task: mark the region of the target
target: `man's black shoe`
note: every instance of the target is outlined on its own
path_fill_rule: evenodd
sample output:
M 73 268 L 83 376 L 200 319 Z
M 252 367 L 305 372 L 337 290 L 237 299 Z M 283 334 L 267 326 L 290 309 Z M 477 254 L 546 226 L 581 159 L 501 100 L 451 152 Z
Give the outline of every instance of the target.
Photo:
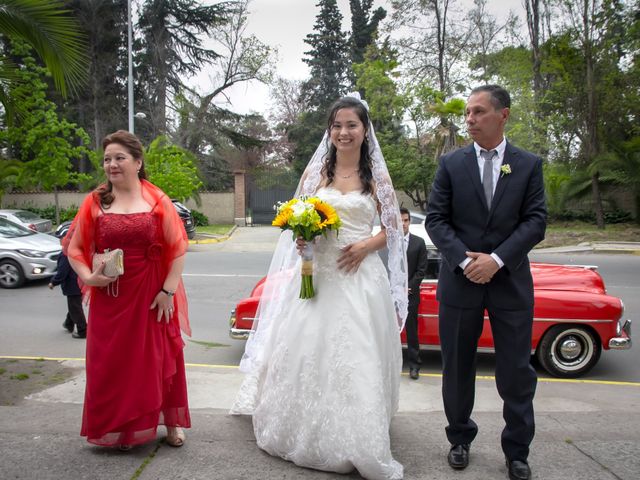
M 506 464 L 508 471 L 508 475 L 510 480 L 530 480 L 531 476 L 531 471 L 529 465 L 523 461 L 517 460 L 509 461 L 507 458 Z
M 73 338 L 80 339 L 86 339 L 86 333 L 81 333 L 73 332 L 72 335 Z
M 410 370 L 409 375 L 411 379 L 416 380 L 419 378 L 419 369 L 411 367 Z
M 469 462 L 469 452 L 470 444 L 458 444 L 452 446 L 447 457 L 450 467 L 457 470 L 461 470 L 467 467 Z
M 72 333 L 74 329 L 74 327 L 73 323 L 69 325 L 65 320 L 62 325 L 64 329 L 68 331 L 70 333 Z

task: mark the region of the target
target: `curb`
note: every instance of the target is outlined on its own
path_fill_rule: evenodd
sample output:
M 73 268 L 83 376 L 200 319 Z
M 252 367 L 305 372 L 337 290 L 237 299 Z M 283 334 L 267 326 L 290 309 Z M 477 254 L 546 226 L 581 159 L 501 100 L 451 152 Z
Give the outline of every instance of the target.
M 237 225 L 234 225 L 226 234 L 220 237 L 212 238 L 208 238 L 197 240 L 196 239 L 187 241 L 190 245 L 209 244 L 219 243 L 228 240 L 237 228 Z
M 618 248 L 615 246 L 615 242 L 599 243 L 594 243 L 592 244 L 583 244 L 572 246 L 534 248 L 531 253 L 585 253 L 589 252 L 607 254 L 621 254 L 640 255 L 640 244 L 631 246 L 632 245 Z M 629 242 L 624 242 L 628 245 Z

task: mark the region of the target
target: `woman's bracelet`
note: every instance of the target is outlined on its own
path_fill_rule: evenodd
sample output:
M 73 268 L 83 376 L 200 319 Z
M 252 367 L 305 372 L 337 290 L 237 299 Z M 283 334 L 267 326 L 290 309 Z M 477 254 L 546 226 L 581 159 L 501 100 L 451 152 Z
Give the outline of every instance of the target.
M 161 292 L 165 293 L 167 296 L 171 298 L 172 297 L 176 294 L 175 293 L 174 291 L 170 291 L 163 288 L 161 288 Z

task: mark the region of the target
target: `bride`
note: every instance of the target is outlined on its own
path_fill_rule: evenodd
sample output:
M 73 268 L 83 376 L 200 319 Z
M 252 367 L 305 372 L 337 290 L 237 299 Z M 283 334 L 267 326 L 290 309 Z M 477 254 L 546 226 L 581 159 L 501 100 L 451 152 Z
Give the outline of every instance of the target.
M 407 309 L 407 285 L 406 260 L 398 205 L 385 163 L 370 122 L 366 106 L 357 93 L 337 100 L 330 111 L 327 132 L 302 176 L 296 195 L 314 195 L 334 206 L 342 221 L 342 228 L 315 240 L 313 277 L 316 294 L 312 299 L 299 300 L 300 273 L 299 256 L 289 231 L 283 232 L 273 257 L 252 333 L 247 343 L 241 366 L 246 375 L 231 413 L 252 415 L 254 431 L 258 446 L 270 454 L 309 468 L 346 474 L 355 468 L 366 479 L 402 479 L 404 467 L 391 456 L 389 429 L 391 418 L 397 410 L 400 374 L 402 365 L 400 335 Z M 386 246 L 389 251 L 388 273 L 376 251 Z M 377 235 L 371 236 L 375 215 L 380 215 L 383 228 Z M 305 242 L 298 240 L 297 247 L 302 248 Z

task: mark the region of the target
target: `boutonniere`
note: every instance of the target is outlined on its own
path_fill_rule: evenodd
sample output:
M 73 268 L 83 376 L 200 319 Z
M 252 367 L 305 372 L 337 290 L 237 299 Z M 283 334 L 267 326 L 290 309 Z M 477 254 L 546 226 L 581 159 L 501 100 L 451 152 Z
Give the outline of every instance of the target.
M 500 167 L 501 175 L 502 176 L 511 174 L 511 168 L 509 164 L 504 164 Z

